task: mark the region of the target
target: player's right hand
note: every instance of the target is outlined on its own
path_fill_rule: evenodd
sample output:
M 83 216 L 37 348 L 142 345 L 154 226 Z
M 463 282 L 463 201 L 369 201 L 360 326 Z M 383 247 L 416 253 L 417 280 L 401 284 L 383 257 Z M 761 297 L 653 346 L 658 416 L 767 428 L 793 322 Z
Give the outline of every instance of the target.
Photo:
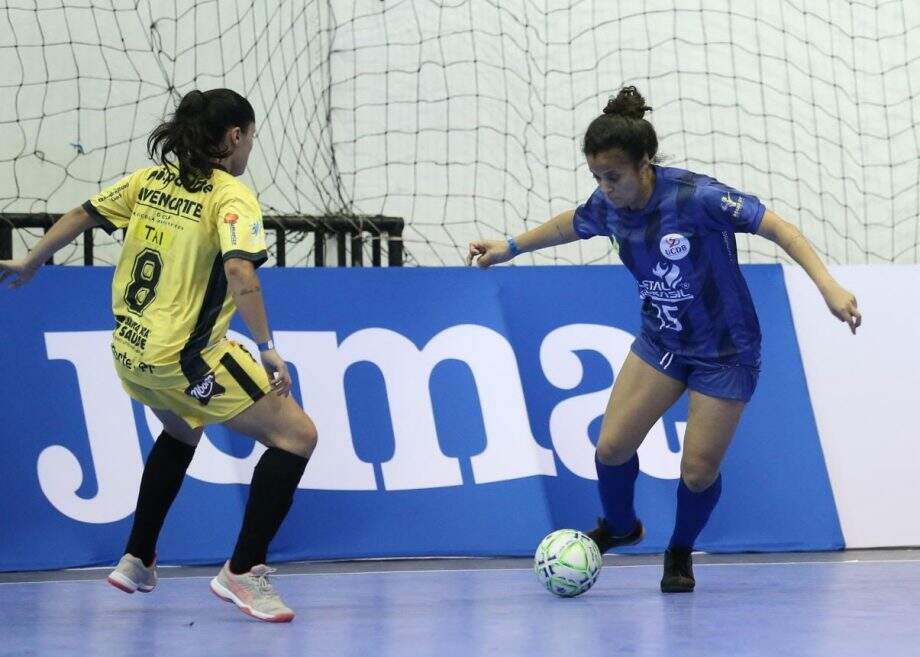
M 290 392 L 292 381 L 288 371 L 287 364 L 276 350 L 271 349 L 269 350 L 260 352 L 261 361 L 268 375 L 271 385 L 273 391 L 280 396 L 288 396 Z
M 468 265 L 475 264 L 481 268 L 486 268 L 492 265 L 503 263 L 512 259 L 510 249 L 506 241 L 496 240 L 480 240 L 469 243 L 469 252 L 466 261 Z
M 11 280 L 9 284 L 9 288 L 14 289 L 22 286 L 29 282 L 38 270 L 38 266 L 30 266 L 25 259 L 20 259 L 16 260 L 0 260 L 0 284 L 15 275 Z

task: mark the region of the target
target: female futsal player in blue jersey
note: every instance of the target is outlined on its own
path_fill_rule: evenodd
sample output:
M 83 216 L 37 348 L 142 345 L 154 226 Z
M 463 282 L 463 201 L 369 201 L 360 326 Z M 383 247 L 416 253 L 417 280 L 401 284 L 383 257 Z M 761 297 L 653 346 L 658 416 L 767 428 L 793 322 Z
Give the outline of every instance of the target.
M 650 109 L 634 87 L 625 87 L 587 128 L 582 148 L 598 188 L 584 204 L 508 241 L 475 241 L 470 244 L 468 261 L 483 268 L 510 260 L 517 254 L 601 235 L 615 238 L 622 262 L 637 279 L 641 301 L 642 329 L 616 379 L 601 427 L 595 458 L 604 517 L 590 534 L 603 552 L 615 547 L 640 542 L 645 531 L 633 508 L 634 485 L 639 469 L 637 450 L 650 429 L 687 389 L 689 398 L 689 414 L 681 463 L 675 527 L 664 558 L 663 592 L 689 592 L 695 587 L 691 555 L 694 543 L 721 495 L 720 466 L 744 408 L 755 390 L 760 366 L 761 332 L 751 297 L 738 265 L 734 232 L 751 232 L 773 241 L 802 266 L 820 290 L 831 312 L 855 333 L 862 320 L 854 296 L 835 281 L 799 230 L 766 208 L 756 197 L 737 191 L 705 175 L 654 164 L 659 144 L 653 126 L 643 117 Z

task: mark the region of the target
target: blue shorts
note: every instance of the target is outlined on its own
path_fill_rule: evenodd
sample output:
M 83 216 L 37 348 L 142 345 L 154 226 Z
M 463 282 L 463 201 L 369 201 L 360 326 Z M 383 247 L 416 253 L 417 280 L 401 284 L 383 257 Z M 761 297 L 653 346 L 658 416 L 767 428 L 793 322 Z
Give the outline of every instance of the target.
M 676 355 L 657 345 L 642 332 L 630 346 L 633 353 L 660 372 L 672 378 L 682 381 L 688 388 L 712 397 L 748 402 L 751 398 L 756 387 L 760 370 L 760 353 L 739 354 L 719 359 L 701 359 Z

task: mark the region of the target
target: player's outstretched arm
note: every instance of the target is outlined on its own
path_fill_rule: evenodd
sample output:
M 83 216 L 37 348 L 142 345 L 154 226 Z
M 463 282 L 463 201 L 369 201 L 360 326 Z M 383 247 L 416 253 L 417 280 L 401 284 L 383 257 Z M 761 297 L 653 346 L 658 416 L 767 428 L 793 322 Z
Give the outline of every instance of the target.
M 267 343 L 271 338 L 260 282 L 253 262 L 240 258 L 230 258 L 223 264 L 230 291 L 236 306 L 251 335 L 257 343 Z M 280 395 L 288 396 L 291 386 L 291 378 L 285 361 L 273 347 L 264 351 L 260 346 L 260 355 L 262 363 L 268 374 L 274 391 Z
M 861 324 L 861 314 L 857 307 L 857 301 L 854 295 L 843 287 L 833 278 L 808 241 L 798 228 L 786 221 L 770 210 L 767 209 L 757 234 L 771 240 L 779 246 L 806 271 L 821 293 L 832 314 L 842 321 L 847 323 L 853 334 Z
M 574 231 L 573 222 L 575 210 L 569 210 L 559 214 L 543 224 L 514 238 L 519 254 L 571 242 L 580 238 Z M 467 264 L 475 264 L 482 268 L 501 263 L 511 260 L 517 254 L 513 253 L 507 241 L 499 240 L 478 240 L 470 243 Z
M 10 288 L 17 288 L 29 282 L 41 266 L 45 262 L 62 247 L 70 243 L 81 233 L 99 224 L 81 207 L 77 207 L 60 217 L 29 253 L 25 258 L 0 261 L 0 283 L 11 277 Z

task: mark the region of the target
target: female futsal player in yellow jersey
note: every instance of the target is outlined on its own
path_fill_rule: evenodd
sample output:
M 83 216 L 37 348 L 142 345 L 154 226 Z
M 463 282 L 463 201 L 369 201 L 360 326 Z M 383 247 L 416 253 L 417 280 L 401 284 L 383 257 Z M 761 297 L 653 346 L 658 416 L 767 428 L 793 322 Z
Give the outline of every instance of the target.
M 155 547 L 165 516 L 175 498 L 205 425 L 219 422 L 268 446 L 255 469 L 240 535 L 232 557 L 210 583 L 213 592 L 255 618 L 275 622 L 291 621 L 294 616 L 268 582 L 267 548 L 291 506 L 294 493 L 318 438 L 314 424 L 289 394 L 291 381 L 285 362 L 273 346 L 256 269 L 267 258 L 260 206 L 251 191 L 235 177 L 245 172 L 255 133 L 255 115 L 249 101 L 229 88 L 185 94 L 172 117 L 154 130 L 148 141 L 148 152 L 160 164 L 138 170 L 63 216 L 23 260 L 0 262 L 0 281 L 13 275 L 12 288 L 27 283 L 49 256 L 89 228 L 126 229 L 124 244 L 113 278 L 112 303 L 116 324 L 111 345 L 115 367 L 128 395 L 150 407 L 165 427 L 146 461 L 133 525 L 124 556 L 107 581 L 126 592 L 151 591 L 157 585 Z M 228 323 L 238 309 L 260 351 L 261 367 L 242 345 L 225 339 Z

